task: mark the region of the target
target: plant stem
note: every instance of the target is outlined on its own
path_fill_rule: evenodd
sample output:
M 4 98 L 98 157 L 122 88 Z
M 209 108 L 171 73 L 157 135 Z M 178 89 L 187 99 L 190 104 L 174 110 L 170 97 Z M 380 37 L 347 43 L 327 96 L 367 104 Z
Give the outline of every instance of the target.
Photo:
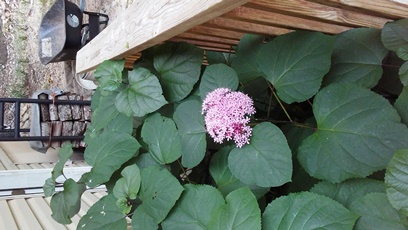
M 267 114 L 267 118 L 269 118 L 271 110 L 272 96 L 272 95 L 271 93 L 269 101 Z
M 183 172 L 184 177 L 185 175 L 185 180 L 189 183 L 196 184 L 194 182 L 190 181 L 186 172 L 184 168 L 179 160 L 177 160 L 177 162 Z M 182 178 L 181 178 L 182 180 L 184 179 Z
M 289 120 L 290 121 L 292 122 L 293 121 L 289 114 L 285 108 L 283 104 L 275 92 L 274 88 L 273 87 L 270 83 L 271 82 L 267 81 L 268 85 L 272 92 L 274 96 L 277 100 L 279 104 L 283 110 Z

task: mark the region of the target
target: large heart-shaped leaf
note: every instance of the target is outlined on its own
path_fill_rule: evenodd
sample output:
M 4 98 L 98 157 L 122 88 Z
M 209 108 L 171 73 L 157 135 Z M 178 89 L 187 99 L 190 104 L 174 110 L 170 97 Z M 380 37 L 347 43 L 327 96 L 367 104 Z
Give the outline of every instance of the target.
M 235 230 L 247 230 L 249 229 L 254 230 L 261 229 L 261 213 L 257 201 L 255 197 L 249 188 L 244 187 L 231 192 L 226 198 L 227 203 L 222 206 L 215 212 L 213 212 L 209 223 L 207 229 L 216 230 L 234 229 Z
M 391 229 L 396 230 L 398 229 L 403 230 L 408 228 L 408 222 L 407 217 L 401 214 L 396 210 L 392 207 L 384 193 L 370 193 L 353 201 L 350 206 L 350 210 L 357 214 L 361 216 L 357 221 L 354 229 L 358 230 L 373 229 Z
M 162 116 L 158 113 L 156 113 L 145 119 L 144 124 L 142 128 L 141 135 L 145 143 L 148 144 L 149 152 L 155 160 L 163 164 L 167 164 L 173 162 L 179 158 L 182 153 L 181 138 L 179 133 L 173 120 Z
M 408 179 L 407 181 L 408 175 L 408 149 L 404 149 L 396 152 L 395 154 L 389 163 L 387 167 L 385 178 L 386 188 L 386 192 L 389 200 L 393 207 L 400 211 L 408 217 Z
M 298 151 L 298 160 L 306 171 L 313 177 L 326 180 L 334 183 L 338 183 L 352 177 L 365 177 L 378 170 L 384 169 L 396 150 L 401 148 L 408 147 L 408 128 L 401 123 L 399 115 L 387 100 L 367 89 L 351 84 L 333 84 L 321 90 L 314 99 L 313 110 L 317 123 L 318 129 L 315 133 L 303 141 Z
M 323 181 L 315 185 L 310 191 L 319 194 L 324 195 L 335 200 L 343 205 L 347 207 L 357 198 L 365 196 L 366 194 L 378 192 L 379 193 L 385 193 L 385 184 L 381 181 L 374 180 L 370 179 L 351 179 L 338 184 L 333 184 L 329 182 Z
M 218 190 L 224 195 L 222 196 L 227 196 L 231 192 L 239 188 L 248 186 L 257 198 L 258 199 L 260 198 L 268 192 L 269 188 L 265 188 L 261 187 L 255 185 L 249 186 L 241 182 L 240 180 L 233 176 L 228 166 L 228 158 L 229 154 L 234 147 L 230 146 L 227 146 L 222 148 L 212 156 L 209 170 L 212 177 L 217 186 Z
M 238 77 L 235 71 L 230 67 L 224 64 L 214 64 L 216 65 L 211 65 L 206 68 L 203 74 L 199 88 L 200 92 L 201 99 L 204 100 L 207 94 L 212 91 L 218 88 L 229 88 L 234 91 L 237 89 L 239 82 Z
M 163 229 L 201 229 L 206 230 L 212 213 L 216 212 L 218 208 L 225 204 L 224 199 L 220 192 L 213 187 L 206 185 L 196 185 L 188 184 L 184 186 L 186 190 L 183 193 L 180 199 L 170 213 L 167 218 L 163 221 L 162 225 Z
M 229 65 L 231 61 L 231 58 L 234 57 L 234 54 L 221 52 L 206 50 L 205 54 L 207 62 L 211 65 L 218 64 L 224 64 Z
M 164 94 L 167 100 L 171 102 L 176 102 L 186 98 L 192 90 L 195 84 L 199 79 L 204 51 L 195 46 L 187 43 L 172 43 L 168 42 L 158 47 L 156 47 L 153 61 L 154 67 L 160 74 L 160 82 L 163 88 Z
M 174 113 L 173 118 L 178 128 L 181 135 L 182 149 L 182 166 L 191 168 L 199 164 L 205 155 L 206 147 L 206 131 L 204 123 L 204 118 L 201 112 L 201 103 L 197 100 L 188 100 L 183 102 L 177 106 Z
M 116 200 L 112 193 L 103 197 L 98 201 L 88 210 L 87 214 L 82 217 L 78 224 L 77 230 L 81 230 L 102 229 L 102 230 L 121 229 L 126 229 L 127 223 L 125 217 L 126 217 L 116 205 Z
M 152 166 L 141 170 L 141 176 L 142 180 L 139 195 L 139 197 L 142 203 L 134 212 L 132 220 L 132 225 L 133 229 L 157 229 L 157 225 L 164 220 L 180 196 L 184 189 L 177 180 L 166 168 L 156 166 Z
M 333 44 L 334 38 L 330 36 L 315 32 L 299 31 L 279 36 L 263 46 L 258 54 L 259 70 L 265 74 L 267 79 L 273 84 L 277 91 L 278 96 L 285 102 L 289 104 L 295 102 L 302 102 L 314 96 L 320 88 L 323 77 L 329 70 L 331 65 L 331 56 L 333 49 Z
M 88 145 L 85 151 L 84 157 L 87 163 L 93 166 L 90 172 L 85 175 L 87 185 L 92 187 L 108 181 L 112 174 L 131 158 L 136 155 L 137 151 L 140 147 L 140 145 L 135 138 L 128 134 L 119 132 L 105 132 L 98 137 L 92 140 Z
M 402 122 L 407 125 L 408 125 L 408 86 L 404 86 L 403 90 L 394 104 L 394 107 L 398 112 L 401 117 Z
M 302 193 L 295 193 L 282 197 L 276 199 L 267 206 L 262 217 L 262 227 L 266 230 L 272 229 L 277 230 L 289 230 L 312 229 L 331 229 L 335 230 L 352 229 L 358 216 L 348 210 L 340 204 L 333 200 L 325 196 L 303 191 Z
M 99 87 L 103 90 L 108 91 L 112 91 L 118 89 L 122 82 L 122 72 L 124 68 L 125 61 L 124 59 L 122 60 L 108 60 L 101 63 L 96 69 L 94 75 L 95 79 L 97 79 L 99 83 Z
M 385 24 L 382 30 L 381 38 L 384 45 L 387 49 L 394 51 L 398 51 L 399 48 L 403 47 L 408 45 L 408 19 L 404 19 L 400 20 L 389 22 Z
M 64 190 L 56 193 L 52 196 L 51 200 L 50 205 L 52 212 L 52 218 L 58 222 L 62 224 L 68 224 L 72 223 L 71 218 L 79 212 L 81 204 L 81 194 L 86 190 L 85 184 L 76 183 L 73 179 L 69 178 L 64 182 L 63 186 Z
M 381 31 L 376 29 L 360 28 L 344 32 L 336 36 L 332 60 L 333 63 L 329 73 L 326 75 L 325 80 L 327 84 L 338 82 L 345 83 L 354 83 L 367 88 L 371 88 L 378 84 L 383 72 L 382 67 L 382 61 L 388 52 L 381 42 Z
M 262 46 L 264 39 L 264 37 L 256 35 L 246 34 L 241 39 L 236 49 L 236 57 L 232 61 L 232 68 L 234 68 L 238 75 L 240 82 L 245 83 L 249 81 L 253 80 L 261 76 L 264 76 L 263 72 L 259 70 L 259 52 Z
M 138 68 L 129 72 L 129 86 L 124 90 L 123 90 L 117 95 L 115 105 L 119 111 L 129 116 L 134 115 L 132 116 L 141 117 L 155 111 L 167 103 L 165 99 L 162 94 L 162 89 L 158 80 L 150 71 L 144 68 Z
M 401 81 L 404 86 L 408 86 L 408 61 L 404 63 L 403 63 L 399 70 L 399 76 Z
M 263 187 L 276 187 L 288 182 L 291 180 L 292 172 L 292 155 L 286 139 L 281 130 L 270 122 L 264 122 L 254 127 L 250 143 L 240 148 L 233 149 L 230 154 L 228 160 L 228 165 L 233 175 L 246 184 L 253 185 L 257 185 Z

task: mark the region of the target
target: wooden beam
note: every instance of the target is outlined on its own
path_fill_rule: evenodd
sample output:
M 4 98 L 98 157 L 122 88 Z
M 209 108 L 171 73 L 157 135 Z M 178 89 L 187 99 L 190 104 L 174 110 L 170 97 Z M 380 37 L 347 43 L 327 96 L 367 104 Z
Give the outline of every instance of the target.
M 85 72 L 94 68 L 105 60 L 125 58 L 126 56 L 137 53 L 156 44 L 169 39 L 209 20 L 219 16 L 249 1 L 247 0 L 157 0 L 150 1 L 140 0 L 135 0 L 129 8 L 115 19 L 111 24 L 89 43 L 77 53 L 76 70 L 78 73 Z
M 331 22 L 348 26 L 364 27 L 377 28 L 379 29 L 383 27 L 385 23 L 391 20 L 386 18 L 368 15 L 360 12 L 356 12 L 345 9 L 338 8 L 304 0 L 287 0 L 283 1 L 279 0 L 254 0 L 244 6 L 260 9 L 267 9 L 271 11 L 282 11 L 286 14 L 307 18 L 315 18 L 318 20 Z

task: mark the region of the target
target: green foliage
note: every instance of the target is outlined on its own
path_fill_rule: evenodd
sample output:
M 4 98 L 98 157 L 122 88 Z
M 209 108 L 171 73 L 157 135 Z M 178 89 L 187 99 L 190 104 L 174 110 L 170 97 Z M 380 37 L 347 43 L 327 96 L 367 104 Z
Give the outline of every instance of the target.
M 353 29 L 337 35 L 328 35 L 307 31 L 297 31 L 270 39 L 255 35 L 245 35 L 231 54 L 206 51 L 208 66 L 202 66 L 203 50 L 186 43 L 166 43 L 144 51 L 132 70 L 124 69 L 123 61 L 105 61 L 95 72 L 99 85 L 92 98 L 92 123 L 87 125 L 85 159 L 93 168 L 78 181 L 64 176 L 63 165 L 72 153 L 71 146 L 66 145 L 61 148 L 59 154 L 60 159 L 43 188 L 46 196 L 51 196 L 52 217 L 60 223 L 69 224 L 72 218 L 79 210 L 81 196 L 86 187 L 106 185 L 109 194 L 93 205 L 79 222 L 78 229 L 127 229 L 130 221 L 133 229 L 373 229 L 407 229 L 408 203 L 407 183 L 408 167 L 408 111 L 407 106 L 408 60 L 408 19 L 387 23 L 382 31 L 373 29 Z M 220 87 L 242 91 L 252 98 L 256 113 L 248 118 L 251 135 L 248 143 L 239 148 L 227 137 L 223 144 L 215 142 L 207 132 L 219 128 L 205 124 L 211 119 L 219 118 L 218 114 L 202 114 L 202 103 L 207 94 Z M 237 120 L 227 131 L 237 135 L 245 131 Z M 57 188 L 65 177 L 62 191 Z M 214 123 L 220 126 L 226 123 Z
M 286 196 L 278 198 L 268 205 L 262 217 L 262 224 L 263 229 L 289 229 L 337 229 L 341 230 L 346 229 L 352 229 L 353 226 L 358 217 L 358 216 L 348 210 L 340 204 L 331 199 L 324 196 L 308 192 L 304 192 L 302 193 L 296 193 Z

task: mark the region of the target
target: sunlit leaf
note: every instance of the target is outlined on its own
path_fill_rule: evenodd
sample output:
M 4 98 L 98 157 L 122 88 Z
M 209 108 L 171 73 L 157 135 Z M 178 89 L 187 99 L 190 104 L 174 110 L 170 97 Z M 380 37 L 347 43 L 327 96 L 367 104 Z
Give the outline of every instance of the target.
M 211 214 L 217 211 L 218 208 L 225 204 L 224 199 L 220 192 L 213 187 L 206 185 L 194 185 L 188 184 L 184 186 L 186 190 L 183 193 L 180 199 L 170 213 L 167 218 L 163 221 L 162 225 L 163 229 L 201 229 L 206 230 L 211 217 Z
M 162 116 L 158 112 L 146 118 L 142 128 L 141 135 L 145 143 L 148 144 L 149 152 L 155 160 L 163 164 L 167 164 L 173 162 L 179 158 L 182 154 L 181 137 L 179 133 L 173 120 Z
M 280 99 L 289 104 L 295 102 L 302 102 L 314 96 L 320 88 L 324 75 L 329 71 L 331 64 L 331 57 L 333 49 L 333 45 L 334 37 L 315 32 L 299 31 L 286 34 L 277 37 L 270 42 L 262 46 L 258 54 L 259 70 L 265 74 L 267 79 L 272 83 L 275 88 Z M 249 58 L 256 59 L 254 57 Z
M 199 79 L 203 57 L 203 50 L 193 45 L 186 43 L 174 43 L 168 42 L 160 46 L 156 47 L 154 57 L 154 66 L 160 75 L 160 82 L 162 86 L 165 97 L 169 102 L 177 102 L 187 97 L 192 90 L 195 84 Z
M 306 171 L 313 177 L 336 183 L 355 177 L 365 177 L 376 171 L 384 169 L 396 150 L 401 148 L 408 147 L 408 128 L 401 123 L 399 115 L 387 100 L 367 89 L 351 84 L 333 84 L 323 89 L 316 95 L 313 105 L 313 112 L 317 122 L 318 130 L 313 134 L 303 141 L 298 151 L 298 160 Z
M 106 127 L 119 113 L 119 112 L 115 106 L 115 99 L 118 94 L 117 92 L 110 92 L 103 95 L 99 98 L 99 102 L 97 108 L 93 111 L 92 116 L 92 124 L 95 129 L 96 130 L 100 130 Z
M 97 80 L 101 89 L 107 91 L 111 91 L 115 90 L 119 87 L 122 82 L 122 72 L 124 68 L 125 61 L 124 59 L 122 60 L 108 60 L 103 62 L 97 67 L 95 71 L 94 76 Z
M 68 224 L 72 223 L 71 218 L 79 212 L 81 203 L 81 196 L 85 189 L 85 184 L 81 184 L 77 183 L 72 179 L 67 179 L 63 185 L 64 190 L 56 193 L 52 196 L 51 200 L 50 205 L 52 212 L 52 218 L 58 222 L 62 224 Z
M 272 229 L 277 230 L 288 230 L 311 229 L 330 229 L 337 230 L 352 229 L 358 216 L 345 208 L 340 204 L 333 200 L 324 196 L 308 192 L 304 192 L 300 193 L 295 193 L 282 197 L 276 199 L 269 204 L 265 210 L 262 217 L 262 227 L 266 230 Z
M 141 170 L 141 176 L 142 180 L 139 195 L 139 197 L 142 203 L 136 210 L 133 215 L 132 222 L 133 229 L 155 229 L 159 223 L 161 223 L 166 217 L 179 198 L 184 188 L 179 183 L 175 177 L 171 175 L 168 170 L 157 166 L 153 166 Z
M 408 228 L 408 222 L 407 217 L 401 214 L 396 210 L 392 207 L 384 193 L 370 193 L 353 201 L 350 206 L 350 210 L 357 214 L 361 216 L 357 221 L 354 230 L 379 229 L 383 229 L 404 230 Z
M 211 65 L 206 68 L 203 74 L 199 88 L 200 92 L 201 99 L 204 100 L 207 94 L 212 91 L 218 88 L 229 88 L 234 91 L 237 89 L 239 82 L 238 77 L 235 71 L 230 67 L 224 64 L 214 64 L 216 65 Z
M 204 123 L 204 118 L 201 112 L 201 103 L 197 100 L 188 100 L 181 103 L 175 110 L 173 118 L 178 128 L 181 135 L 182 151 L 182 166 L 191 168 L 199 164 L 204 157 L 206 149 L 207 142 L 206 141 L 206 131 Z
M 122 171 L 121 174 L 122 178 L 118 179 L 113 189 L 113 193 L 115 197 L 119 199 L 122 198 L 129 198 L 133 200 L 136 199 L 137 194 L 139 191 L 141 180 L 140 172 L 138 166 L 136 164 L 125 167 Z
M 55 181 L 59 176 L 63 175 L 63 170 L 65 163 L 69 160 L 73 153 L 72 145 L 69 141 L 68 143 L 63 144 L 61 148 L 59 149 L 58 153 L 58 157 L 59 157 L 58 161 L 55 165 L 52 171 L 52 179 Z
M 268 122 L 259 124 L 253 128 L 250 144 L 245 145 L 241 148 L 236 148 L 231 151 L 228 160 L 228 165 L 233 175 L 245 183 L 251 185 L 255 185 L 263 187 L 275 187 L 283 185 L 291 180 L 292 172 L 292 155 L 286 139 L 281 130 L 276 126 Z
M 221 149 L 212 156 L 209 170 L 212 177 L 217 186 L 218 190 L 224 195 L 222 196 L 227 196 L 231 192 L 239 188 L 244 187 L 249 187 L 256 197 L 259 198 L 263 196 L 270 188 L 265 188 L 254 185 L 250 186 L 243 183 L 240 180 L 233 176 L 228 166 L 228 158 L 229 154 L 234 147 L 228 146 Z
M 120 209 L 116 204 L 116 200 L 112 193 L 103 197 L 92 206 L 88 211 L 81 219 L 78 224 L 77 230 L 92 230 L 97 229 L 99 230 L 126 229 L 127 223 L 125 219 L 125 216 Z
M 372 193 L 385 193 L 385 186 L 384 182 L 370 179 L 351 179 L 338 184 L 333 184 L 329 182 L 323 181 L 315 185 L 310 191 L 319 194 L 324 195 L 335 200 L 343 205 L 348 208 L 351 203 L 357 198 L 363 197 L 367 194 Z
M 408 217 L 408 149 L 404 149 L 397 151 L 389 163 L 387 167 L 385 178 L 386 188 L 386 192 L 389 200 L 392 206 L 401 212 Z
M 140 147 L 140 145 L 135 138 L 128 134 L 117 132 L 106 132 L 89 143 L 85 151 L 84 157 L 87 163 L 93 166 L 90 172 L 85 176 L 87 185 L 91 187 L 95 186 L 108 181 L 111 176 L 116 170 L 120 168 L 122 164 L 128 161 L 132 157 L 136 155 L 137 151 Z
M 50 178 L 48 178 L 45 182 L 43 186 L 43 189 L 45 197 L 49 197 L 53 195 L 55 192 L 56 183 L 54 179 Z
M 381 42 L 381 31 L 376 29 L 364 28 L 357 29 L 349 30 L 336 36 L 332 60 L 333 64 L 328 74 L 326 75 L 325 80 L 326 84 L 339 83 L 354 83 L 367 88 L 371 88 L 378 84 L 383 72 L 382 65 L 382 61 L 388 52 Z
M 247 187 L 243 187 L 232 192 L 226 197 L 226 204 L 225 204 L 215 212 L 213 212 L 207 229 L 216 230 L 234 229 L 235 230 L 247 230 L 249 229 L 254 230 L 261 229 L 261 213 L 256 199 L 252 192 Z
M 138 68 L 129 72 L 129 86 L 117 95 L 115 105 L 119 111 L 129 116 L 133 116 L 140 117 L 144 116 L 157 110 L 164 105 L 168 103 L 162 95 L 162 89 L 158 80 L 150 71 L 144 68 Z

